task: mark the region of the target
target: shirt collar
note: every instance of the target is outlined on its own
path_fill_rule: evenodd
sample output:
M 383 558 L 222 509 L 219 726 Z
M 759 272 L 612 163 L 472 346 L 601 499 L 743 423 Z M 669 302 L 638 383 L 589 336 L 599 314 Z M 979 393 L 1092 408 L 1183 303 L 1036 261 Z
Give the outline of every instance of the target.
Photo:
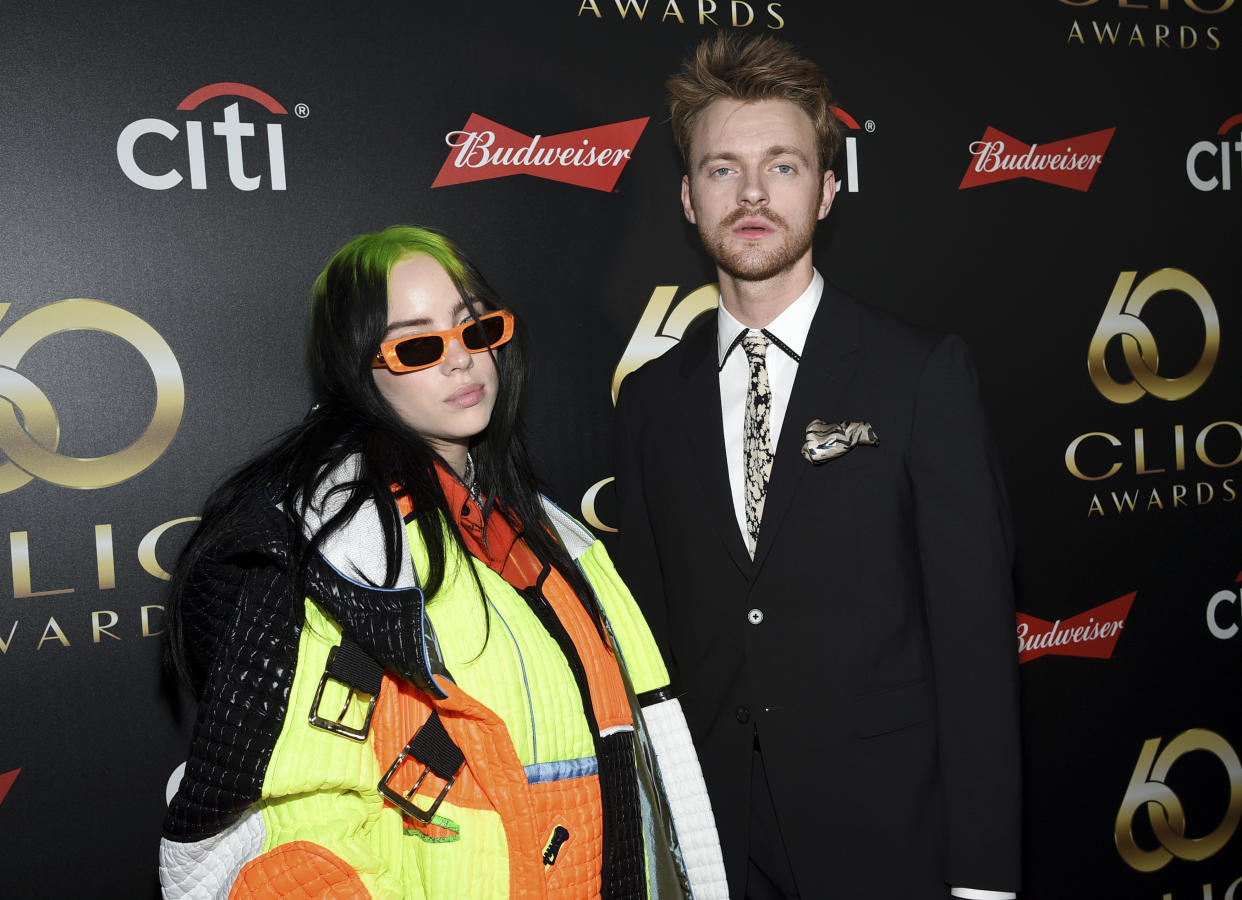
M 458 477 L 438 462 L 435 467 L 453 521 L 457 526 L 470 553 L 498 573 L 502 570 L 519 535 L 493 505 L 485 524 L 481 510 L 467 488 Z
M 803 352 L 807 334 L 823 293 L 824 280 L 818 271 L 813 269 L 813 277 L 806 290 L 772 321 L 763 330 L 774 336 L 799 355 Z M 741 334 L 750 330 L 729 313 L 721 302 L 717 309 L 717 339 L 718 367 L 722 367 L 732 347 L 736 345 Z

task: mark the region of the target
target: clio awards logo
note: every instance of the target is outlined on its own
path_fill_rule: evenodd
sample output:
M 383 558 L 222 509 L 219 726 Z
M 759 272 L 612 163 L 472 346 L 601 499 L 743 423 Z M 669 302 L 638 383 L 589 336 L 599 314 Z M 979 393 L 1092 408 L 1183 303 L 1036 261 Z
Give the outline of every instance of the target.
M 1218 17 L 1234 6 L 1236 0 L 1057 0 L 1064 10 L 1074 9 L 1067 32 L 1066 45 L 1095 49 L 1100 52 L 1125 53 L 1153 52 L 1162 53 L 1203 50 L 1216 51 L 1223 46 L 1224 30 Z
M 1143 743 L 1115 820 L 1114 837 L 1119 856 L 1134 870 L 1146 873 L 1158 872 L 1175 859 L 1199 863 L 1222 851 L 1232 840 L 1242 819 L 1242 761 L 1229 741 L 1219 733 L 1203 728 L 1191 728 L 1166 741 L 1161 737 L 1152 737 Z M 1179 792 L 1178 785 L 1188 783 L 1192 772 L 1204 783 L 1216 786 L 1215 803 L 1205 804 L 1199 792 Z M 1144 828 L 1136 834 L 1135 820 L 1144 820 Z M 1186 759 L 1174 774 L 1174 764 Z M 1204 890 L 1203 897 L 1211 897 L 1210 890 Z
M 0 495 L 14 491 L 35 480 L 77 490 L 93 490 L 114 486 L 134 477 L 154 464 L 169 447 L 178 431 L 185 405 L 185 384 L 176 356 L 166 340 L 146 321 L 124 308 L 96 299 L 71 297 L 16 316 L 7 314 L 11 304 L 0 302 L 0 402 L 0 426 Z M 21 372 L 23 360 L 38 345 L 63 333 L 80 331 L 102 333 L 122 340 L 138 353 L 156 384 L 155 406 L 137 438 L 128 447 L 100 455 L 75 455 L 61 451 L 61 415 L 44 389 Z M 80 417 L 104 416 L 109 397 L 102 395 L 74 408 Z
M 581 0 L 577 13 L 577 17 L 605 21 L 625 21 L 676 26 L 695 25 L 715 28 L 730 27 L 736 28 L 761 27 L 774 32 L 784 28 L 786 23 L 782 13 L 783 2 L 749 2 L 745 0 L 637 0 Z
M 1066 471 L 1081 482 L 1097 483 L 1086 505 L 1086 518 L 1174 511 L 1236 502 L 1239 493 L 1232 470 L 1242 465 L 1242 424 L 1227 406 L 1206 414 L 1203 402 L 1185 417 L 1152 409 L 1155 404 L 1179 404 L 1205 387 L 1216 365 L 1223 337 L 1216 305 L 1206 286 L 1190 272 L 1168 266 L 1145 274 L 1133 269 L 1119 272 L 1086 349 L 1086 376 L 1102 398 L 1113 405 L 1134 408 L 1134 412 L 1104 428 L 1085 430 L 1068 441 L 1063 456 Z M 1167 315 L 1160 331 L 1148 303 L 1160 297 Z M 1179 327 L 1169 328 L 1168 317 Z

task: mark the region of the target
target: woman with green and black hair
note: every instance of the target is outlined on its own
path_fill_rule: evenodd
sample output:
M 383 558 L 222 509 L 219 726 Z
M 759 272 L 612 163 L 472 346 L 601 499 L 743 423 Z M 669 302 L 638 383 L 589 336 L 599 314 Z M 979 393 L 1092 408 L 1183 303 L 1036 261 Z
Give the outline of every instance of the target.
M 184 777 L 168 811 L 161 848 L 161 880 L 168 897 L 723 897 L 726 890 L 715 829 L 694 750 L 652 636 L 600 543 L 538 491 L 521 433 L 518 401 L 526 371 L 517 321 L 458 247 L 428 228 L 395 227 L 353 239 L 333 257 L 314 284 L 309 342 L 315 405 L 303 421 L 214 492 L 174 574 L 170 604 L 170 658 L 201 704 Z

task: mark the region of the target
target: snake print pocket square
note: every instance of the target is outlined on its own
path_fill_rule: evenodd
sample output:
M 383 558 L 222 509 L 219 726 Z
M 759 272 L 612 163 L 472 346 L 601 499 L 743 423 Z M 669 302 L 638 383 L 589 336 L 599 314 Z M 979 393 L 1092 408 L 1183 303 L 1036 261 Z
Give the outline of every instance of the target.
M 858 444 L 878 446 L 879 441 L 872 426 L 866 422 L 848 422 L 828 423 L 818 418 L 811 421 L 806 428 L 806 438 L 801 451 L 804 458 L 813 464 L 818 465 L 841 456 Z

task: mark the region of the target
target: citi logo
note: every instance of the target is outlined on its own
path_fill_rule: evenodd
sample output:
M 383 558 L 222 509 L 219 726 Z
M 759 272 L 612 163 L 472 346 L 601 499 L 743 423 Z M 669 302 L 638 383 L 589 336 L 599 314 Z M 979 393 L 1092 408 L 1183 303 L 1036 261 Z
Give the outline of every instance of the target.
M 845 164 L 844 178 L 838 177 L 837 186 L 839 191 L 851 193 L 859 192 L 860 188 L 857 135 L 847 133 L 844 140 Z M 838 107 L 831 107 L 830 111 L 849 132 L 865 131 L 869 133 L 874 132 L 876 127 L 874 121 L 868 120 L 862 124 L 846 111 Z
M 1232 141 L 1227 136 L 1229 132 L 1242 124 L 1242 113 L 1226 119 L 1217 130 L 1218 140 L 1201 140 L 1192 145 L 1186 156 L 1186 175 L 1191 185 L 1200 191 L 1232 190 L 1235 163 L 1239 166 L 1239 176 L 1242 177 L 1242 134 Z
M 249 112 L 255 103 L 269 114 L 284 116 L 289 113 L 282 104 L 260 89 L 236 82 L 218 82 L 199 88 L 188 95 L 175 107 L 178 112 L 192 112 L 208 101 L 222 97 L 241 98 L 225 106 L 219 120 L 208 123 L 194 119 L 186 120 L 181 126 L 159 118 L 143 118 L 130 123 L 120 132 L 116 147 L 117 160 L 123 173 L 135 184 L 150 190 L 169 190 L 181 184 L 186 178 L 179 166 L 187 166 L 190 188 L 205 191 L 208 186 L 207 156 L 225 153 L 229 181 L 237 190 L 254 191 L 266 182 L 269 190 L 280 191 L 287 189 L 282 125 L 278 122 L 266 123 L 264 130 L 266 140 L 256 140 L 256 123 L 243 120 L 241 100 L 249 101 L 246 106 Z M 209 124 L 211 135 L 222 140 L 204 139 L 204 126 Z M 295 112 L 302 118 L 308 113 L 300 103 Z M 256 163 L 256 159 L 263 156 L 267 159 Z

